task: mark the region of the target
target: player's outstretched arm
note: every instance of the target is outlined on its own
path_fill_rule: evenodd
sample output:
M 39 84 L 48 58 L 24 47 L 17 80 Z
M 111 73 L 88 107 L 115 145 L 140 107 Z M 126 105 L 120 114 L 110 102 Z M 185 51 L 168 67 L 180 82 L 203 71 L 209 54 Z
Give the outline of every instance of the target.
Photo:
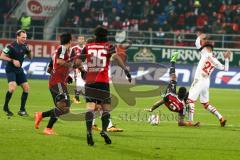
M 232 53 L 229 51 L 227 51 L 223 53 L 224 58 L 225 60 L 225 64 L 224 65 L 220 62 L 219 61 L 219 60 L 214 57 L 213 58 L 210 54 L 209 58 L 213 63 L 215 67 L 216 68 L 220 70 L 228 71 L 229 69 L 229 60 Z
M 114 60 L 117 64 L 119 66 L 123 69 L 127 77 L 129 82 L 131 83 L 132 77 L 131 79 L 131 75 L 128 68 L 127 67 L 123 62 L 120 56 L 116 54 L 112 54 L 114 55 L 112 56 Z
M 161 101 L 156 101 L 158 102 L 154 103 L 155 104 L 151 106 L 153 107 L 146 109 L 144 109 L 144 111 L 151 112 L 153 111 L 163 104 L 164 104 L 164 101 L 163 100 L 159 100 Z

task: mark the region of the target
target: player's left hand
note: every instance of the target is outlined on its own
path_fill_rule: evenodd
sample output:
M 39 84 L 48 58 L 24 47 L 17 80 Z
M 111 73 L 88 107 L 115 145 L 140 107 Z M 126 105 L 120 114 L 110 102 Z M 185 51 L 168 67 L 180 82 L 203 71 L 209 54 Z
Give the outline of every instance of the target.
M 230 59 L 230 58 L 232 54 L 232 52 L 228 50 L 227 51 L 223 53 L 224 59 Z
M 68 84 L 72 84 L 73 82 L 73 78 L 70 76 L 68 76 L 66 81 L 67 81 Z
M 132 78 L 130 73 L 128 69 L 125 69 L 124 71 L 126 76 L 127 76 L 129 82 L 131 83 Z

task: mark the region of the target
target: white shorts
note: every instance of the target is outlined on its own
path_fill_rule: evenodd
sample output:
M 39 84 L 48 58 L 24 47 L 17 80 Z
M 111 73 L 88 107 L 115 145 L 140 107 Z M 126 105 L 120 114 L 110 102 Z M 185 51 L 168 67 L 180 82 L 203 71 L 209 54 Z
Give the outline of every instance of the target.
M 82 91 L 84 94 L 85 81 L 82 79 L 81 74 L 82 73 L 75 71 L 71 71 L 69 75 L 72 77 L 74 82 L 75 82 L 76 86 L 76 90 L 78 91 Z
M 194 79 L 194 80 L 189 91 L 189 95 L 188 98 L 193 101 L 197 101 L 197 100 L 200 95 L 200 101 L 201 103 L 205 103 L 209 102 L 209 92 L 210 80 L 209 78 L 205 79 L 206 78 L 202 79 Z

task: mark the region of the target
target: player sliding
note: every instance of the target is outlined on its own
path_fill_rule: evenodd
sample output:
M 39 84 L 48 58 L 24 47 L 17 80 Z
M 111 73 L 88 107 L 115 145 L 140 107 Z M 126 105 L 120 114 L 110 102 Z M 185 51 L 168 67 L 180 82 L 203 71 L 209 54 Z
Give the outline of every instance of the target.
M 201 58 L 198 64 L 193 82 L 189 91 L 188 103 L 189 103 L 190 110 L 189 117 L 189 121 L 193 121 L 193 118 L 195 103 L 200 95 L 200 101 L 204 108 L 214 115 L 219 119 L 221 127 L 225 127 L 226 121 L 223 117 L 217 110 L 216 108 L 209 104 L 209 92 L 210 80 L 210 76 L 214 69 L 215 68 L 222 70 L 228 71 L 229 67 L 229 61 L 231 53 L 230 51 L 225 52 L 223 55 L 225 59 L 225 65 L 223 65 L 214 57 L 213 48 L 213 44 L 210 40 L 209 42 L 209 37 L 205 34 L 198 34 L 195 44 L 201 55 Z
M 178 93 L 176 93 L 176 86 L 177 84 L 175 70 L 175 64 L 179 54 L 178 52 L 175 52 L 172 56 L 170 63 L 171 63 L 170 72 L 169 71 L 170 77 L 170 82 L 168 86 L 165 94 L 162 100 L 157 101 L 151 108 L 147 109 L 145 109 L 145 111 L 151 112 L 162 105 L 165 104 L 165 105 L 169 110 L 173 112 L 177 112 L 179 116 L 178 117 L 178 125 L 181 126 L 198 126 L 201 124 L 198 122 L 194 124 L 191 122 L 185 122 L 184 120 L 186 109 L 186 102 L 188 95 L 187 89 L 184 87 L 180 87 L 178 91 Z

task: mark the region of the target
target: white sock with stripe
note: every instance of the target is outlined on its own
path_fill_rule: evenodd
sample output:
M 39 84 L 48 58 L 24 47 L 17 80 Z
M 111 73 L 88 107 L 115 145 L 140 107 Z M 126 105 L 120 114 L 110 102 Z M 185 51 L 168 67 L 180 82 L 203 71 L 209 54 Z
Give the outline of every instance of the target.
M 206 108 L 209 112 L 213 114 L 220 120 L 222 117 L 222 116 L 217 110 L 217 109 L 209 104 L 207 108 Z
M 189 103 L 189 111 L 188 120 L 192 122 L 193 122 L 194 113 L 195 105 L 194 103 Z

